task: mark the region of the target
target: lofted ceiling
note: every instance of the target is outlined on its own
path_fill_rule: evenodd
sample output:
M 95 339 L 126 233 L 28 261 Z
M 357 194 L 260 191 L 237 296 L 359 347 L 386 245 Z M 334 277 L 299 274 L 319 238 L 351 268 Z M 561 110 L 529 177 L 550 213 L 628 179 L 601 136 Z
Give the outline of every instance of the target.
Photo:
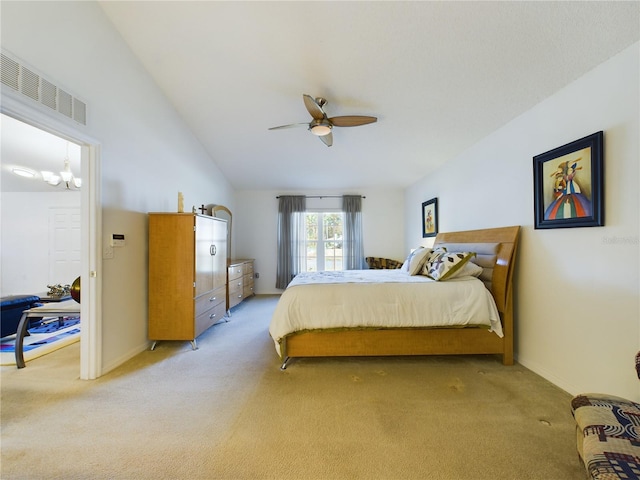
M 236 189 L 300 190 L 375 187 L 406 187 L 639 39 L 639 2 L 386 2 L 372 1 L 286 2 L 164 1 L 120 2 L 104 1 L 101 6 L 130 47 Z M 378 116 L 378 123 L 357 127 L 333 128 L 333 146 L 329 148 L 304 128 L 269 131 L 269 127 L 312 120 L 302 101 L 302 93 L 329 100 L 325 108 L 329 116 L 356 114 Z
M 300 191 L 406 187 L 639 39 L 640 35 L 640 2 L 542 2 L 474 2 L 331 1 L 327 2 L 135 1 L 101 1 L 99 5 L 235 189 Z M 304 93 L 329 100 L 325 108 L 329 117 L 341 115 L 369 115 L 378 117 L 377 123 L 356 127 L 333 128 L 333 147 L 327 147 L 303 127 L 271 131 L 270 127 L 312 120 L 301 99 Z

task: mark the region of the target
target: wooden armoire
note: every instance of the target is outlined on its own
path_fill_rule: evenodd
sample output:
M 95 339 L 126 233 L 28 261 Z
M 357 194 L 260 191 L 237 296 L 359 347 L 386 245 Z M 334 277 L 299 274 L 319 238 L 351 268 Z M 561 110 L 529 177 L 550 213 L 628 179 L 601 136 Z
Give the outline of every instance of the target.
M 189 340 L 196 349 L 196 337 L 224 317 L 226 313 L 227 271 L 227 224 L 225 220 L 205 215 L 189 213 L 149 213 L 149 251 L 148 338 L 154 342 L 152 349 L 159 340 Z

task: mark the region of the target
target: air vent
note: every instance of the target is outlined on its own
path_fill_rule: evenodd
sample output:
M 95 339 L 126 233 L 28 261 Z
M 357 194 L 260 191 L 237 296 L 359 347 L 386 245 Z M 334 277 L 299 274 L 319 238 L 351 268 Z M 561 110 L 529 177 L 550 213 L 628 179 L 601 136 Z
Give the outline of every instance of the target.
M 32 68 L 27 66 L 22 62 L 7 55 L 3 52 L 1 56 L 1 80 L 2 84 L 40 104 L 80 124 L 85 125 L 87 120 L 86 104 L 61 88 L 49 79 L 45 79 Z

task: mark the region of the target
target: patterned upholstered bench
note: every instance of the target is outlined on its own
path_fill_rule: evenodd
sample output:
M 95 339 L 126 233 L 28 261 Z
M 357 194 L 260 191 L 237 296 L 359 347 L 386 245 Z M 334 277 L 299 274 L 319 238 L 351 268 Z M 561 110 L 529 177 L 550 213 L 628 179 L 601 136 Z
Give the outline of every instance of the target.
M 602 394 L 589 394 L 580 394 L 571 400 L 572 413 L 577 423 L 577 446 L 580 457 L 584 463 L 588 476 L 596 480 L 631 479 L 640 480 L 640 404 L 631 401 L 623 398 Z M 640 379 L 640 351 L 636 356 L 636 369 Z
M 398 269 L 402 267 L 403 262 L 391 259 L 379 257 L 366 257 L 365 259 L 370 269 Z

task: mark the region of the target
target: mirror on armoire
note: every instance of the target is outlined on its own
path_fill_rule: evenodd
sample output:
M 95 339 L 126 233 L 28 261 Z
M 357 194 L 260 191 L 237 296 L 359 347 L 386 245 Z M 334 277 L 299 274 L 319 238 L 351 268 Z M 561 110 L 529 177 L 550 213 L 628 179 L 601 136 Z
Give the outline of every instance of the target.
M 232 257 L 232 252 L 231 254 L 232 246 L 231 240 L 232 228 L 232 214 L 230 210 L 226 207 L 222 205 L 211 205 L 211 216 L 223 219 L 227 221 L 227 262 L 228 266 Z

